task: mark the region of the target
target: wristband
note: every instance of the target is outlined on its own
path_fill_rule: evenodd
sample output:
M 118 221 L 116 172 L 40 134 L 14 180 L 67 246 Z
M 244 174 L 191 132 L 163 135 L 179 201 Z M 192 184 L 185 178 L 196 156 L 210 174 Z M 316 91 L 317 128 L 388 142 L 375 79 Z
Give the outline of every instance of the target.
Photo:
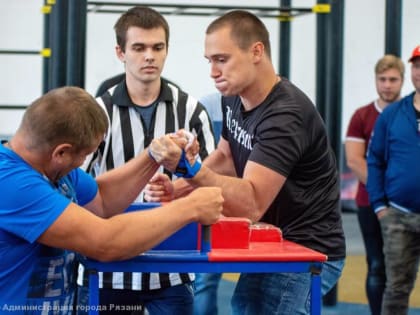
M 183 149 L 182 154 L 180 160 L 178 164 L 174 173 L 177 177 L 190 178 L 194 177 L 198 172 L 201 168 L 201 164 L 198 159 L 196 160 L 192 166 L 191 166 L 186 158 L 185 152 Z

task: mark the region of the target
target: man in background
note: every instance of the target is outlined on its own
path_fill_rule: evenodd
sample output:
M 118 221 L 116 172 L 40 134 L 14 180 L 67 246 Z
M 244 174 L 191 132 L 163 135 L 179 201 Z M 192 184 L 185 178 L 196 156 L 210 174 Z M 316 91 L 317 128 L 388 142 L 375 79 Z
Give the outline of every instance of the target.
M 382 299 L 386 281 L 384 257 L 383 252 L 383 243 L 381 231 L 378 219 L 370 205 L 368 195 L 366 188 L 367 174 L 367 163 L 366 159 L 368 146 L 376 119 L 385 107 L 391 103 L 400 99 L 400 94 L 404 79 L 404 65 L 399 57 L 392 55 L 386 55 L 378 60 L 375 67 L 375 81 L 378 98 L 370 103 L 357 109 L 351 118 L 348 128 L 345 143 L 345 149 L 347 164 L 358 179 L 358 186 L 356 196 L 356 203 L 358 207 L 357 215 L 366 252 L 367 266 L 367 275 L 365 285 L 367 297 L 372 315 L 380 315 L 381 311 Z
M 418 265 L 420 257 L 420 169 L 419 165 L 420 157 L 420 45 L 415 47 L 409 60 L 411 64 L 411 78 L 415 91 L 402 99 L 387 106 L 379 116 L 376 121 L 368 151 L 368 170 L 367 189 L 371 205 L 379 220 L 382 233 L 386 274 L 386 283 L 382 303 L 382 315 L 407 314 L 410 294 L 413 289 L 418 270 Z

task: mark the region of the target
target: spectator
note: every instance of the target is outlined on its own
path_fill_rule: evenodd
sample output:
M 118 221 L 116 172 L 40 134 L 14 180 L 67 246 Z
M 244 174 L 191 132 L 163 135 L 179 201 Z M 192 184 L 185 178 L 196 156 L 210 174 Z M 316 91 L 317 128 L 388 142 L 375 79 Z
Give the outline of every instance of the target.
M 382 302 L 382 315 L 408 314 L 409 296 L 413 288 L 417 273 L 420 254 L 420 197 L 420 169 L 418 165 L 420 158 L 420 44 L 413 51 L 409 61 L 411 65 L 411 79 L 416 91 L 396 102 L 387 106 L 377 118 L 368 151 L 368 172 L 367 189 L 371 205 L 379 220 L 382 232 L 386 274 L 386 284 Z
M 378 219 L 370 205 L 368 195 L 366 190 L 367 168 L 366 153 L 374 125 L 378 116 L 387 105 L 401 98 L 400 94 L 404 79 L 404 65 L 400 58 L 392 55 L 385 55 L 376 63 L 375 70 L 375 77 L 376 89 L 378 96 L 376 100 L 356 110 L 351 119 L 348 127 L 345 145 L 346 158 L 348 166 L 358 179 L 358 187 L 356 195 L 356 203 L 358 207 L 357 215 L 366 252 L 367 264 L 368 268 L 365 286 L 370 309 L 372 315 L 380 315 L 382 302 L 382 298 L 386 282 L 382 235 Z

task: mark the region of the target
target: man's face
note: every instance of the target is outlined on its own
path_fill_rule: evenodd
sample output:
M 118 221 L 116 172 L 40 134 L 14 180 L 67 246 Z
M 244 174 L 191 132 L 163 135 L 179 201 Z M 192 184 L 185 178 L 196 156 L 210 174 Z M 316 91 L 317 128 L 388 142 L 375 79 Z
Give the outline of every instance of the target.
M 205 42 L 205 58 L 207 58 L 210 64 L 210 77 L 214 80 L 216 88 L 225 96 L 242 94 L 254 79 L 256 74 L 255 72 L 253 56 L 251 47 L 245 51 L 241 50 L 235 42 L 230 37 L 230 27 L 225 27 L 206 35 Z
M 376 88 L 380 99 L 386 103 L 390 103 L 398 100 L 403 83 L 403 79 L 399 71 L 395 68 L 391 68 L 381 73 L 376 75 Z
M 413 85 L 417 92 L 420 93 L 420 57 L 416 57 L 412 62 L 411 67 L 411 77 Z
M 144 29 L 137 27 L 130 27 L 127 32 L 127 37 L 125 51 L 124 53 L 118 45 L 116 49 L 118 58 L 125 63 L 125 67 L 127 76 L 145 83 L 157 80 L 160 80 L 160 76 L 167 56 L 167 47 L 165 37 L 165 32 L 163 28 Z
M 101 136 L 92 147 L 77 151 L 71 145 L 67 144 L 62 144 L 53 149 L 50 159 L 50 167 L 47 168 L 46 173 L 47 177 L 52 181 L 50 182 L 55 182 L 69 173 L 74 169 L 82 166 L 88 155 L 96 151 L 103 139 Z

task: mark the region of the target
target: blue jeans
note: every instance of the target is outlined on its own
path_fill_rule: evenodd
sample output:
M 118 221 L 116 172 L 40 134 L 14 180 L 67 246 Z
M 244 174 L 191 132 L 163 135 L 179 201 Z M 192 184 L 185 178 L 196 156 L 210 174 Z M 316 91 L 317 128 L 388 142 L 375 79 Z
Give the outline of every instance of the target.
M 382 299 L 385 288 L 386 278 L 384 257 L 383 250 L 383 242 L 381 228 L 377 216 L 371 207 L 359 207 L 357 214 L 363 240 L 366 252 L 367 266 L 368 270 L 365 285 L 369 305 L 372 315 L 380 315 L 381 313 Z
M 193 315 L 193 289 L 191 283 L 186 283 L 167 288 L 147 291 L 124 290 L 114 289 L 99 289 L 100 294 L 99 299 L 101 307 L 100 315 L 110 315 L 114 314 L 125 315 L 144 314 L 144 308 L 147 309 L 148 314 L 153 315 L 169 314 L 178 315 Z M 88 288 L 78 286 L 78 298 L 77 315 L 86 315 L 87 313 L 84 306 L 88 305 Z M 129 311 L 121 311 L 125 307 Z M 133 309 L 138 310 L 133 313 Z M 119 307 L 118 311 L 115 310 Z
M 217 304 L 217 292 L 218 288 L 222 275 L 221 273 L 197 273 L 195 280 L 194 303 L 194 315 L 214 315 L 218 313 Z
M 311 275 L 308 273 L 247 273 L 241 275 L 237 284 L 231 301 L 232 307 L 232 314 L 237 315 L 252 315 L 256 314 L 267 315 L 288 315 L 309 314 L 310 306 L 310 291 Z M 338 261 L 329 261 L 324 263 L 321 275 L 321 289 L 322 295 L 325 295 L 336 283 L 341 274 L 344 263 L 343 259 Z

